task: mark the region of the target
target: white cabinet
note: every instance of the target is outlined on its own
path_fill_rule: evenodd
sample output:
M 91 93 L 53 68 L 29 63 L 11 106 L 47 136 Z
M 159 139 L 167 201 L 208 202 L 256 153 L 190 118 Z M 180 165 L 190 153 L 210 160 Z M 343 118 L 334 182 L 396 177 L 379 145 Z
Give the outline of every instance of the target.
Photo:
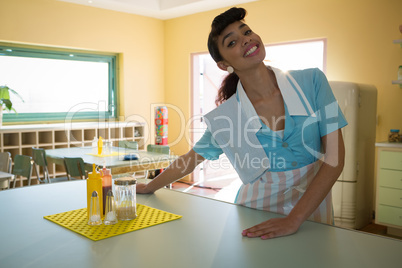
M 387 226 L 387 232 L 394 235 L 402 236 L 402 143 L 378 143 L 376 144 L 378 151 L 378 158 L 376 188 L 376 223 L 378 224 Z

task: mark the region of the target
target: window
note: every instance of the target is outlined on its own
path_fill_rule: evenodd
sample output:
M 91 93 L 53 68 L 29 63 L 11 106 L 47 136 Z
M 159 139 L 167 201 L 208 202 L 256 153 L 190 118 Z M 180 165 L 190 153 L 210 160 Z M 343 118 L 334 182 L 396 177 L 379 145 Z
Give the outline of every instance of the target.
M 294 42 L 274 44 L 265 46 L 266 52 L 265 64 L 278 68 L 285 71 L 290 70 L 313 68 L 318 68 L 325 73 L 326 43 L 326 39 L 318 39 L 316 40 L 310 40 Z
M 17 114 L 12 112 L 3 114 L 3 122 L 12 122 L 47 121 L 105 119 L 117 117 L 116 66 L 117 54 L 90 53 L 76 50 L 72 50 L 32 47 L 23 47 L 5 44 L 0 44 L 0 85 L 6 85 L 16 91 L 22 97 L 23 101 L 10 93 L 10 97 Z

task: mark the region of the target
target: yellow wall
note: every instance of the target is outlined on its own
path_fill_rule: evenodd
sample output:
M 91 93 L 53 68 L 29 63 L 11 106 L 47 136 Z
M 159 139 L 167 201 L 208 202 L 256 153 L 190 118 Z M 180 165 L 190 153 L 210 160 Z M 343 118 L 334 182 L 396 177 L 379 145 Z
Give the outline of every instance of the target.
M 49 46 L 119 53 L 119 65 L 120 71 L 119 92 L 122 103 L 120 110 L 122 115 L 132 120 L 137 114 L 149 121 L 153 115 L 150 111 L 150 104 L 154 102 L 164 102 L 164 22 L 160 20 L 136 15 L 112 11 L 51 0 L 0 0 L 0 42 L 13 42 Z
M 183 122 L 179 118 L 182 114 L 186 120 L 190 117 L 191 103 L 191 53 L 207 52 L 206 41 L 212 19 L 218 14 L 227 9 L 220 9 L 163 21 L 136 15 L 106 10 L 51 0 L 0 0 L 0 42 L 12 42 L 120 53 L 120 99 L 123 105 L 119 111 L 128 118 L 138 114 L 150 123 L 153 115 L 151 104 L 165 102 L 181 111 L 181 114 L 173 109 L 169 110 L 169 143 L 177 141 Z M 392 44 L 392 40 L 402 38 L 397 28 L 402 22 L 402 1 L 398 0 L 261 0 L 256 2 L 240 5 L 248 10 L 247 22 L 262 38 L 266 44 L 317 38 L 328 38 L 327 63 L 327 75 L 330 80 L 339 80 L 373 84 L 378 88 L 378 114 L 377 141 L 385 140 L 390 128 L 402 128 L 402 114 L 399 109 L 402 98 L 402 89 L 395 85 L 391 85 L 391 81 L 396 79 L 398 66 L 402 64 L 402 50 L 398 45 Z M 184 137 L 172 150 L 177 154 L 185 153 L 190 147 Z
M 246 21 L 254 31 L 258 33 L 266 44 L 318 38 L 327 38 L 327 75 L 330 80 L 348 81 L 375 85 L 378 90 L 378 114 L 377 141 L 385 141 L 390 128 L 402 128 L 402 113 L 400 108 L 402 101 L 402 90 L 396 85 L 392 85 L 391 81 L 397 79 L 398 66 L 402 64 L 402 48 L 392 43 L 393 40 L 402 38 L 398 28 L 402 21 L 402 1 L 398 0 L 260 0 L 260 1 L 239 5 L 247 9 L 248 13 Z M 207 52 L 206 41 L 212 18 L 227 9 L 226 8 L 169 20 L 165 22 L 165 98 L 166 102 L 179 106 L 188 119 L 190 112 L 191 88 L 190 71 L 190 64 L 191 52 Z M 173 141 L 179 134 L 179 124 L 172 112 L 169 121 L 169 141 Z M 185 153 L 189 148 L 187 141 L 183 141 L 173 148 L 178 153 Z

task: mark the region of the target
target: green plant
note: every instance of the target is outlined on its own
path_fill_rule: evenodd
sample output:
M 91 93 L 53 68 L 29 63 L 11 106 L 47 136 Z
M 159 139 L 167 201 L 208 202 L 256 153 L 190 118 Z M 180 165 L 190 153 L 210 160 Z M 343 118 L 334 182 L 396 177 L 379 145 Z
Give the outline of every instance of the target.
M 24 102 L 24 101 L 20 95 L 14 90 L 10 88 L 7 86 L 0 86 L 0 105 L 7 110 L 16 112 L 17 111 L 13 108 L 12 103 L 10 99 L 10 92 L 17 96 Z

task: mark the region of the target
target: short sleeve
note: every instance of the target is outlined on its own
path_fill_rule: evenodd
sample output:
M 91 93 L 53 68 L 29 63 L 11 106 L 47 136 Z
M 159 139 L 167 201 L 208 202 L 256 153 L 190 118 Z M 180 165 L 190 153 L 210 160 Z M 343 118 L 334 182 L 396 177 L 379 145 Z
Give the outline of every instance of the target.
M 201 138 L 195 145 L 193 149 L 195 152 L 203 157 L 208 160 L 214 160 L 219 159 L 219 157 L 223 152 L 221 148 L 217 145 L 217 143 L 212 136 L 211 132 L 207 129 L 206 130 Z
M 317 113 L 319 125 L 320 133 L 321 137 L 344 127 L 348 124 L 343 113 L 342 112 L 334 95 L 332 90 L 324 73 L 320 69 L 315 69 L 314 79 L 314 83 L 316 91 L 316 95 Z

